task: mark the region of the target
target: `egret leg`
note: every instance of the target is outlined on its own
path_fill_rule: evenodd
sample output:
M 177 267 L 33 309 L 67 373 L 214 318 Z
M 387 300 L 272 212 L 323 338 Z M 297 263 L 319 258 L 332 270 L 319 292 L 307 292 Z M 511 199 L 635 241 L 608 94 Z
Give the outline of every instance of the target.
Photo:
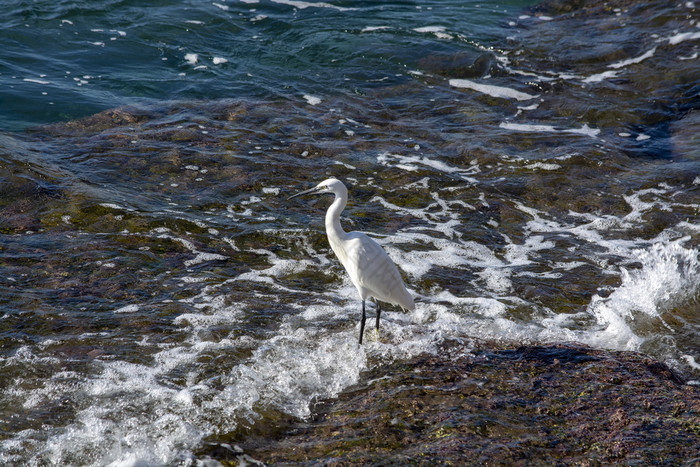
M 362 303 L 362 314 L 359 341 L 360 346 L 362 343 L 366 319 L 365 308 L 365 300 L 363 300 Z
M 381 309 L 380 306 L 379 301 L 375 300 L 376 308 L 376 327 L 377 333 L 379 330 L 379 326 Z

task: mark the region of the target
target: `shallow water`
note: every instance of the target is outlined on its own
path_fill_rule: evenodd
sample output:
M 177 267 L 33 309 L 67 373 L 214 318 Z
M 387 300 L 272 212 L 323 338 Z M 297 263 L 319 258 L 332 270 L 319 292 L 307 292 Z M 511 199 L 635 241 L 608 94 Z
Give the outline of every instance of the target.
M 309 416 L 318 399 L 333 397 L 358 381 L 363 370 L 439 349 L 445 341 L 478 338 L 520 342 L 576 341 L 597 347 L 644 352 L 699 380 L 700 358 L 700 173 L 698 91 L 700 31 L 695 4 L 617 2 L 567 13 L 511 1 L 488 8 L 476 2 L 371 3 L 233 2 L 163 4 L 146 8 L 132 1 L 16 3 L 3 14 L 8 45 L 1 54 L 0 217 L 0 464 L 185 465 L 207 458 L 205 444 L 239 441 L 251 430 L 272 430 L 281 419 Z M 415 313 L 387 309 L 378 335 L 368 330 L 365 346 L 357 347 L 360 305 L 354 289 L 326 243 L 322 220 L 330 199 L 286 201 L 287 196 L 332 175 L 345 181 L 352 197 L 341 221 L 346 229 L 371 232 L 400 267 L 417 304 Z

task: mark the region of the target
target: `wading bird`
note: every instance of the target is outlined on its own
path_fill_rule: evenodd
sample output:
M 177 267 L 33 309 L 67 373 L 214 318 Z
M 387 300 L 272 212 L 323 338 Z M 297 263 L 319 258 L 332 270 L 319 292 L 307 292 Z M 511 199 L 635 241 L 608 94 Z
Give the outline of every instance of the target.
M 378 301 L 391 303 L 412 311 L 415 307 L 413 298 L 407 290 L 396 266 L 379 244 L 362 232 L 345 232 L 340 225 L 340 215 L 346 206 L 348 198 L 347 187 L 339 180 L 331 177 L 310 189 L 293 195 L 289 199 L 308 194 L 332 194 L 336 196 L 328 210 L 325 219 L 325 227 L 330 246 L 348 273 L 362 300 L 362 313 L 359 342 L 362 345 L 366 317 L 365 312 L 365 301 L 370 297 L 374 298 L 376 306 L 376 328 L 378 332 L 381 309 Z

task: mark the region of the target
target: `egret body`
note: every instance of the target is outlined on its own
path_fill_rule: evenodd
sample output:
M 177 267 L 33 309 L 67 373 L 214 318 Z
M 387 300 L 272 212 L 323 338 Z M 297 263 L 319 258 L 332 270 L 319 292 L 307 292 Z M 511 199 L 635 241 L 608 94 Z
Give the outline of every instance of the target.
M 376 318 L 376 329 L 379 330 L 379 322 L 381 310 L 379 300 L 400 306 L 405 309 L 412 311 L 415 307 L 413 299 L 407 290 L 396 266 L 381 246 L 365 234 L 360 232 L 345 232 L 340 225 L 340 215 L 346 206 L 348 198 L 347 187 L 339 180 L 332 178 L 320 183 L 315 187 L 292 196 L 288 199 L 307 194 L 333 194 L 335 197 L 325 216 L 325 227 L 330 246 L 346 270 L 352 282 L 357 289 L 362 301 L 362 313 L 359 342 L 362 343 L 366 318 L 365 313 L 365 301 L 372 296 L 375 300 L 377 313 Z

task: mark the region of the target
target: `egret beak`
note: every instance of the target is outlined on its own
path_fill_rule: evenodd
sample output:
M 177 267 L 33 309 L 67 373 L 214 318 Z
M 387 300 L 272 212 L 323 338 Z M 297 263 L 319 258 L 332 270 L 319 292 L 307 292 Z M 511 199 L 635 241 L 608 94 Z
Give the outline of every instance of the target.
M 297 197 L 308 194 L 314 194 L 318 192 L 319 191 L 319 187 L 317 186 L 312 188 L 293 195 L 288 198 L 288 200 L 290 200 Z

